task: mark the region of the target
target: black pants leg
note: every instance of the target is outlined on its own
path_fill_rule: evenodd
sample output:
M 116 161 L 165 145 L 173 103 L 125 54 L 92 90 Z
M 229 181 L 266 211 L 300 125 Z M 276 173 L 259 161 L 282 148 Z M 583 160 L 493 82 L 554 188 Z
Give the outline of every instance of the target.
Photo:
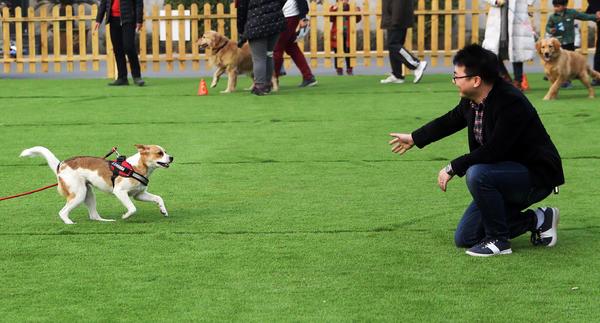
M 406 38 L 407 30 L 406 28 L 393 27 L 388 30 L 387 34 L 388 40 L 388 49 L 390 58 L 390 62 L 394 76 L 398 78 L 404 78 L 402 71 L 402 64 L 406 65 L 409 69 L 413 70 L 417 68 L 420 61 L 407 50 L 405 49 L 404 44 Z
M 135 23 L 128 23 L 121 25 L 119 18 L 111 18 L 110 25 L 110 34 L 117 65 L 118 79 L 127 79 L 127 75 L 126 56 L 129 61 L 132 76 L 135 78 L 141 77 L 140 65 L 135 45 Z
M 522 82 L 523 78 L 523 63 L 521 62 L 513 62 L 512 65 L 513 66 L 514 80 L 519 82 L 519 84 Z

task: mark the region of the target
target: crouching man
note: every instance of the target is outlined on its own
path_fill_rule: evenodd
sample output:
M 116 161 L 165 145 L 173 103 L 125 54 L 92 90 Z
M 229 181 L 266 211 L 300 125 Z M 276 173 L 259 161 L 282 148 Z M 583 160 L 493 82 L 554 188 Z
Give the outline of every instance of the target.
M 551 247 L 557 243 L 557 227 L 559 220 L 559 212 L 557 208 L 542 207 L 535 210 L 525 209 L 531 205 L 544 199 L 557 187 L 565 182 L 560 156 L 544 127 L 534 107 L 522 93 L 499 77 L 497 56 L 478 45 L 469 45 L 458 52 L 454 58 L 454 73 L 452 78 L 461 98 L 457 106 L 444 115 L 428 123 L 410 134 L 390 133 L 393 138 L 390 142 L 394 153 L 402 154 L 415 145 L 420 148 L 457 132 L 467 127 L 470 152 L 454 159 L 438 173 L 438 186 L 445 192 L 448 182 L 455 176 L 466 176 L 466 183 L 473 200 L 464 213 L 455 233 L 456 246 L 468 248 L 466 253 L 472 256 L 490 256 L 512 253 L 510 240 L 531 230 L 531 242 L 535 245 Z

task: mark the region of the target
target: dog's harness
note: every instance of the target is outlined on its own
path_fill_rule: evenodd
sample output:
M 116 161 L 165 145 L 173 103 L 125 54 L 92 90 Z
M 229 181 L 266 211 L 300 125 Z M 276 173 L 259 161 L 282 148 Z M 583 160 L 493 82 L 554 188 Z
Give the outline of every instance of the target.
M 111 180 L 114 188 L 115 183 L 115 179 L 119 176 L 125 177 L 129 177 L 133 178 L 137 180 L 143 185 L 148 186 L 149 182 L 148 178 L 139 173 L 134 170 L 132 165 L 126 161 L 126 156 L 119 154 L 115 146 L 105 157 L 105 158 L 109 156 L 113 153 L 117 154 L 117 159 L 112 161 L 108 161 L 109 167 L 113 174 L 112 173 Z

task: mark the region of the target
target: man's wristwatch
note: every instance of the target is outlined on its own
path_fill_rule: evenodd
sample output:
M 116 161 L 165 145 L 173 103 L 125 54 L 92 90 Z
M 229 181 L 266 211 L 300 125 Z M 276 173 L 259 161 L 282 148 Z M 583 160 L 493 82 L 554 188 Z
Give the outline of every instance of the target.
M 451 164 L 448 164 L 444 169 L 444 170 L 448 175 L 453 176 L 455 175 L 455 173 L 452 168 Z

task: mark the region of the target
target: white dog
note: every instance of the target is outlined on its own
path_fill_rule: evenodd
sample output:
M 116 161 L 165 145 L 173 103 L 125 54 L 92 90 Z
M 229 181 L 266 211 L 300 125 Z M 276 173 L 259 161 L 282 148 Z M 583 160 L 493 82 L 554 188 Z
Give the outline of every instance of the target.
M 96 210 L 96 201 L 92 186 L 104 191 L 113 193 L 123 204 L 127 208 L 127 212 L 121 216 L 124 220 L 136 212 L 136 208 L 129 197 L 131 196 L 138 200 L 156 203 L 164 216 L 169 216 L 161 197 L 147 192 L 148 178 L 155 168 L 168 168 L 174 158 L 166 153 L 162 147 L 155 145 L 135 145 L 138 151 L 136 154 L 126 159 L 126 163 L 116 165 L 117 170 L 125 166 L 119 176 L 111 170 L 111 165 L 108 160 L 97 157 L 74 157 L 60 162 L 52 152 L 44 147 L 38 146 L 27 149 L 22 152 L 20 157 L 29 157 L 42 156 L 46 159 L 49 166 L 57 176 L 59 193 L 66 198 L 67 202 L 64 207 L 60 210 L 59 215 L 65 224 L 75 224 L 69 217 L 69 213 L 83 202 L 87 206 L 90 219 L 100 221 L 115 221 L 102 218 Z

